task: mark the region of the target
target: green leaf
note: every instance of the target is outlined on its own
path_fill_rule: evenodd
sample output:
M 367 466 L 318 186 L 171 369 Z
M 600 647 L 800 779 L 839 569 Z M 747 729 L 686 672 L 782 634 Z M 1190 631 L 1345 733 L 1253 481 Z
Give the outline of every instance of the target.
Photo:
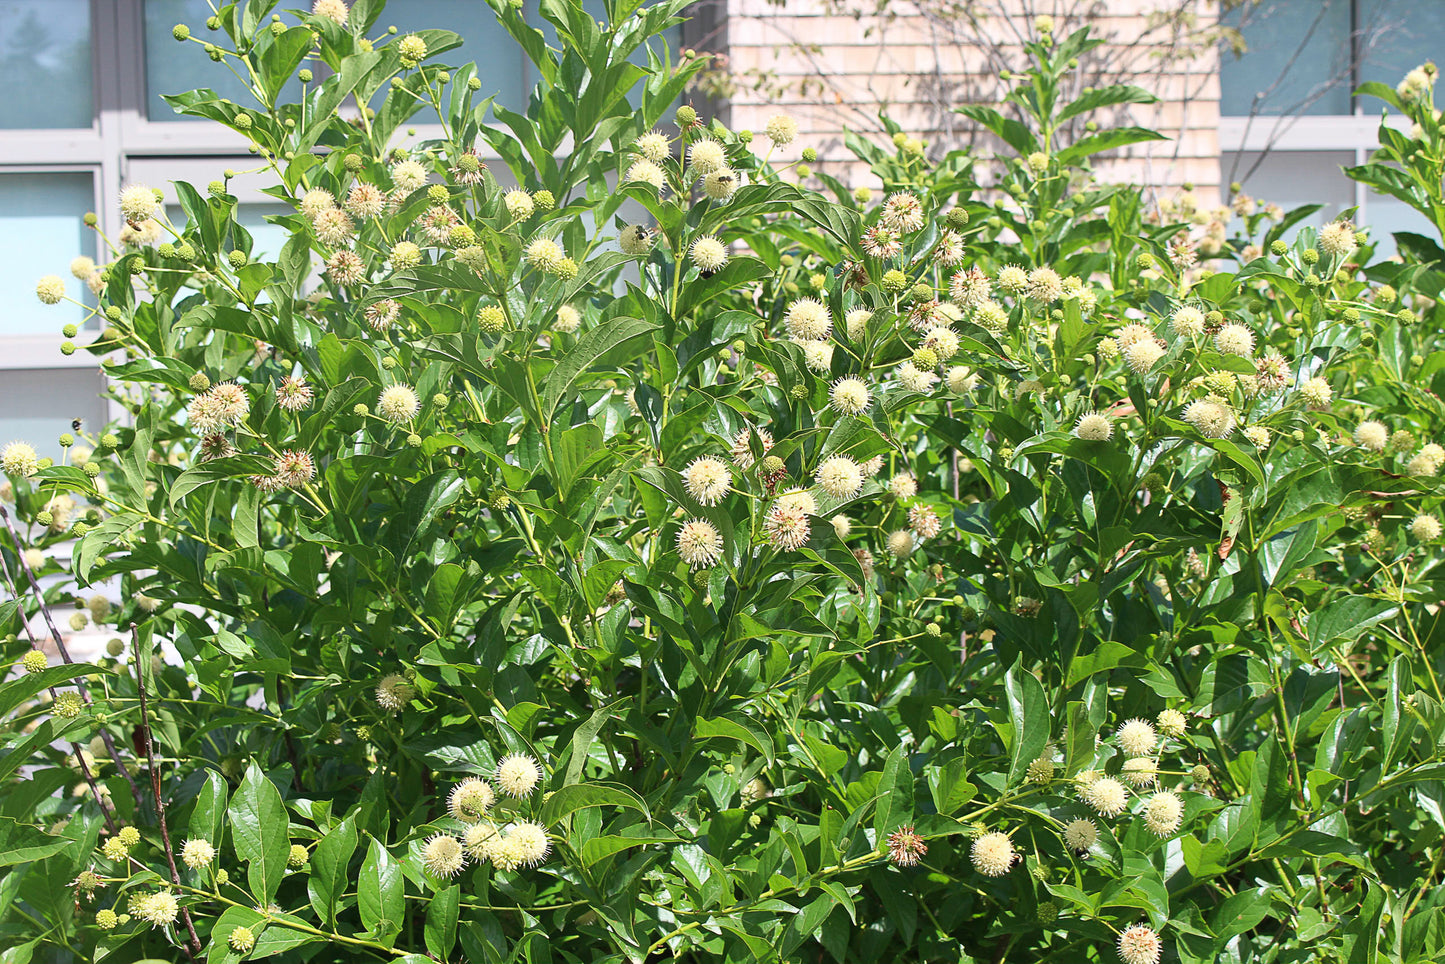
M 549 423 L 558 403 L 569 393 L 578 378 L 606 355 L 614 364 L 620 364 L 647 349 L 650 344 L 649 334 L 659 326 L 636 318 L 618 318 L 588 331 L 545 378 L 540 391 L 542 409 L 538 414 L 544 423 Z
M 1364 596 L 1350 595 L 1335 599 L 1311 615 L 1308 625 L 1312 654 L 1318 654 L 1337 641 L 1356 639 L 1366 628 L 1393 616 L 1399 609 L 1394 604 Z
M 461 888 L 453 884 L 434 894 L 427 908 L 425 920 L 424 937 L 427 948 L 435 959 L 443 961 L 448 959 L 456 942 Z
M 227 783 L 216 771 L 208 771 L 193 808 L 188 826 L 190 839 L 206 840 L 219 850 L 221 845 L 227 804 Z
M 879 840 L 899 827 L 912 821 L 914 808 L 914 779 L 909 760 L 903 745 L 894 747 L 886 759 L 876 790 L 879 796 L 874 816 L 874 828 Z
M 234 846 L 239 859 L 247 864 L 248 881 L 252 894 L 260 905 L 268 905 L 272 901 L 284 875 L 289 848 L 288 819 L 280 793 L 260 768 L 253 763 L 248 768 L 231 801 L 228 813 Z
M 1038 679 L 1016 664 L 1005 674 L 1005 691 L 1012 732 L 1010 754 L 1009 783 L 1015 783 L 1022 778 L 1029 764 L 1040 756 L 1049 740 L 1051 725 L 1048 699 Z
M 401 930 L 405 914 L 404 881 L 401 866 L 378 840 L 368 834 L 371 844 L 361 869 L 358 887 L 358 909 L 363 923 L 369 932 L 389 946 Z
M 290 80 L 305 59 L 312 44 L 312 32 L 308 27 L 294 26 L 285 31 L 262 50 L 259 57 L 259 65 L 267 106 L 275 104 L 277 96 Z
M 612 806 L 639 811 L 651 822 L 650 812 L 645 802 L 636 792 L 621 784 L 601 782 L 589 782 L 563 786 L 548 798 L 541 811 L 540 820 L 549 827 L 566 816 L 579 810 L 596 807 Z
M 349 816 L 329 831 L 317 845 L 311 856 L 311 871 L 307 883 L 309 899 L 319 918 L 329 926 L 335 922 L 338 900 L 349 888 L 350 876 L 349 863 L 359 841 L 353 814 Z
M 662 835 L 650 835 L 629 833 L 625 835 L 612 835 L 595 837 L 586 841 L 581 847 L 580 856 L 584 865 L 591 866 L 611 856 L 629 849 L 655 843 L 676 843 L 679 838 L 672 834 Z

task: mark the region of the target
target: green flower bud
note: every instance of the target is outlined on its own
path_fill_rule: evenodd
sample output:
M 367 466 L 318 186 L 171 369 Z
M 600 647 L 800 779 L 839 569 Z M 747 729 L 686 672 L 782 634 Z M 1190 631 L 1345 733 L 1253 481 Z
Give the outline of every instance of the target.
M 1400 323 L 1407 326 L 1415 324 L 1418 319 L 1415 313 L 1407 308 L 1403 308 L 1394 315 Z
M 802 149 L 801 156 L 802 161 L 809 163 L 813 163 L 817 161 L 818 157 L 818 152 L 812 147 Z
M 93 478 L 97 477 L 101 471 L 101 465 L 93 461 L 84 464 L 82 468 L 84 472 L 88 477 Z
M 811 176 L 812 172 L 810 167 L 808 165 L 799 163 L 795 169 L 799 179 L 805 179 Z
M 407 436 L 406 443 L 409 447 L 416 448 L 421 446 L 423 439 L 418 434 L 411 434 Z
M 363 417 L 368 415 L 370 411 L 369 406 L 364 403 L 359 403 L 354 405 L 352 410 L 354 415 Z
M 902 271 L 898 269 L 893 269 L 885 273 L 882 280 L 882 285 L 884 289 L 895 293 L 902 292 L 908 284 L 908 280 L 906 274 Z
M 93 212 L 88 212 L 83 216 L 83 221 L 86 226 L 94 228 L 98 223 L 98 216 Z
M 1271 253 L 1276 256 L 1282 256 L 1286 254 L 1288 250 L 1288 245 L 1283 239 L 1277 239 L 1271 243 L 1270 248 Z
M 253 128 L 253 121 L 249 114 L 243 113 L 238 113 L 232 121 L 233 126 L 237 129 L 244 131 Z
M 1301 255 L 1301 260 L 1307 265 L 1315 265 L 1319 260 L 1319 252 L 1313 248 L 1306 248 Z
M 158 255 L 164 259 L 169 259 L 175 257 L 175 246 L 169 242 L 162 242 L 156 248 Z
M 427 191 L 427 197 L 430 202 L 434 204 L 445 204 L 449 199 L 449 194 L 448 190 L 445 186 L 438 184 L 430 186 Z
M 360 155 L 353 153 L 347 153 L 343 159 L 343 166 L 345 170 L 353 174 L 362 170 L 364 166 L 364 160 Z
M 480 91 L 482 84 L 480 78 L 473 76 L 468 81 L 468 88 L 472 91 Z
M 63 327 L 62 332 L 63 336 L 67 338 L 74 338 L 78 333 L 78 327 L 73 324 L 67 324 Z
M 945 216 L 945 223 L 951 228 L 957 230 L 963 229 L 969 222 L 969 216 L 968 211 L 962 208 L 956 207 L 947 212 Z
M 193 246 L 186 242 L 183 242 L 175 247 L 175 255 L 177 259 L 187 262 L 191 262 L 195 260 L 197 256 L 196 252 Z
M 286 27 L 283 23 L 275 22 L 269 26 L 270 31 L 274 37 L 278 37 L 286 31 Z
M 677 125 L 681 128 L 690 128 L 698 122 L 698 116 L 696 110 L 688 105 L 683 105 L 677 109 L 675 116 Z
M 1155 266 L 1155 260 L 1152 254 L 1148 252 L 1143 252 L 1138 255 L 1136 259 L 1136 266 L 1141 270 L 1149 270 Z
M 220 20 L 217 16 L 212 16 L 206 19 L 206 24 L 207 28 L 212 31 L 220 29 L 222 25 Z
M 198 393 L 207 391 L 211 387 L 211 382 L 207 375 L 203 372 L 197 372 L 190 377 L 188 384 L 190 388 Z
M 52 526 L 54 519 L 51 512 L 43 510 L 36 514 L 36 521 L 39 525 L 47 527 Z
M 74 342 L 67 340 L 61 344 L 60 349 L 61 353 L 66 356 L 73 355 L 77 348 Z
M 72 532 L 75 537 L 80 538 L 92 531 L 92 526 L 82 521 L 75 523 L 72 527 Z M 92 466 L 94 463 L 90 463 Z
M 553 209 L 556 205 L 555 197 L 549 190 L 540 190 L 531 195 L 535 208 L 540 211 L 548 211 Z
M 787 470 L 785 464 L 781 458 L 772 455 L 766 457 L 759 463 L 761 473 L 765 476 L 775 476 L 783 473 Z
M 233 269 L 239 269 L 245 266 L 248 261 L 246 254 L 239 250 L 232 250 L 227 256 L 228 262 Z
M 307 84 L 313 81 L 313 73 L 310 69 L 304 68 L 298 72 L 298 78 L 302 84 Z

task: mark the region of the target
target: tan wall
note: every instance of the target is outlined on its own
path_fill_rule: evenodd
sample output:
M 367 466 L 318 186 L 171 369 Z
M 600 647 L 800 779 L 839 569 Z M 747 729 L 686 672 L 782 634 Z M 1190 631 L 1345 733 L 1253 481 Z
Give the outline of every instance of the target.
M 983 27 L 992 44 L 969 42 L 969 30 L 925 16 L 907 2 L 891 0 L 892 18 L 842 16 L 831 12 L 827 0 L 788 0 L 780 6 L 764 0 L 727 0 L 727 65 L 741 84 L 728 101 L 731 127 L 760 131 L 770 116 L 782 110 L 793 115 L 804 130 L 789 156 L 811 145 L 821 153 L 819 167 L 854 184 L 876 183 L 843 146 L 843 128 L 869 132 L 882 142 L 876 109 L 882 101 L 909 133 L 929 140 L 930 153 L 965 144 L 973 135 L 970 123 L 950 108 L 975 97 L 990 102 L 999 96 L 998 65 L 1020 70 L 1024 63 L 1019 37 L 1032 34 L 1033 12 L 1067 13 L 1089 7 L 1108 14 L 1094 17 L 1095 33 L 1113 36 L 1108 54 L 1124 65 L 1123 72 L 1161 98 L 1161 104 L 1134 107 L 1129 121 L 1165 133 L 1171 141 L 1139 145 L 1096 165 L 1102 179 L 1142 183 L 1165 188 L 1192 181 L 1201 200 L 1215 197 L 1219 179 L 1217 55 L 1207 43 L 1196 55 L 1161 65 L 1158 40 L 1170 35 L 1152 25 L 1158 9 L 1186 7 L 1201 27 L 1213 24 L 1217 11 L 1213 0 L 1117 0 L 1096 4 L 1089 0 L 970 0 L 978 8 L 1009 8 L 1019 15 L 988 18 Z M 747 85 L 760 72 L 768 73 L 783 91 L 753 91 Z M 1083 24 L 1063 15 L 1055 30 L 1059 37 Z

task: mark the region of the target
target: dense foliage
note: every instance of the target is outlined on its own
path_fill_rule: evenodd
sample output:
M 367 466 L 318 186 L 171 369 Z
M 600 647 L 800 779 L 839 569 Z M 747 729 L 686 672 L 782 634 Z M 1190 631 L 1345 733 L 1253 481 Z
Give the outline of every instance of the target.
M 963 111 L 998 138 L 1000 157 L 941 156 L 899 130 L 892 146 L 850 140 L 879 194 L 784 161 L 797 125 L 780 116 L 754 136 L 678 108 L 699 58 L 672 65 L 657 37 L 685 12 L 686 0 L 609 0 L 601 23 L 572 0 L 543 0 L 540 30 L 502 0 L 492 4 L 539 77 L 525 117 L 481 97 L 474 67 L 444 65 L 454 33 L 387 34 L 380 0 L 318 0 L 311 14 L 271 14 L 277 0 L 248 0 L 175 33 L 250 79 L 258 104 L 239 106 L 200 89 L 170 102 L 251 138 L 290 237 L 275 262 L 255 258 L 227 182 L 176 186 L 186 220 L 170 223 L 149 186 L 129 186 L 119 201 L 129 223 L 108 264 L 72 266 L 96 291 L 100 329 L 66 333 L 103 360 L 131 421 L 68 440 L 65 464 L 43 465 L 23 442 L 5 448 L 4 655 L 16 672 L 0 686 L 0 932 L 9 960 L 582 961 L 1428 961 L 1445 952 L 1435 879 L 1443 861 L 1439 491 L 1442 261 L 1438 238 L 1400 237 L 1403 259 L 1374 260 L 1374 243 L 1344 220 L 1316 228 L 1240 195 L 1223 211 L 1094 181 L 1089 159 L 1156 135 L 1107 123 L 1113 109 L 1151 96 L 1126 85 L 1063 96 L 1088 32 L 1056 38 L 1042 22 L 1007 104 Z M 1417 129 L 1381 128 L 1386 154 L 1352 173 L 1422 206 L 1443 229 L 1433 66 L 1386 95 Z M 116 627 L 108 658 L 47 666 L 45 621 L 75 602 L 72 624 Z M 408 123 L 440 124 L 440 139 L 415 144 Z M 120 606 L 93 595 L 104 579 L 120 587 Z M 51 276 L 37 293 L 58 301 L 68 283 Z M 302 99 L 277 100 L 299 71 Z

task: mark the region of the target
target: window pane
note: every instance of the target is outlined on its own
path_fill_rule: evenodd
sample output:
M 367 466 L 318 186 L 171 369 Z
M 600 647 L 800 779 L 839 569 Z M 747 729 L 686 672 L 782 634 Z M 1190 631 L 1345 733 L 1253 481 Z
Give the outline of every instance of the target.
M 1445 7 L 1441 2 L 1421 3 L 1416 0 L 1358 0 L 1360 8 L 1361 52 L 1360 81 L 1380 81 L 1393 88 L 1407 71 L 1426 61 L 1445 57 Z M 1366 100 L 1366 112 L 1378 113 L 1379 103 Z
M 0 88 L 11 94 L 0 100 L 0 128 L 14 129 L 91 128 L 93 123 L 93 111 L 89 0 L 0 0 Z
M 67 293 L 78 301 L 89 294 L 83 282 L 73 278 L 68 269 L 72 260 L 81 254 L 95 255 L 94 235 L 83 225 L 84 214 L 95 206 L 93 179 L 89 173 L 58 174 L 0 174 L 0 301 L 6 308 L 0 315 L 0 335 L 55 333 L 58 347 L 60 330 L 67 323 L 83 324 L 84 309 L 65 300 L 55 305 L 44 305 L 35 297 L 36 280 L 47 275 L 58 275 L 65 279 Z
M 259 106 L 247 83 L 242 82 L 232 70 L 244 70 L 232 57 L 221 63 L 212 62 L 200 44 L 193 41 L 177 42 L 171 34 L 176 24 L 190 25 L 194 36 L 204 37 L 208 32 L 204 26 L 205 20 L 213 14 L 208 0 L 144 0 L 147 97 L 147 116 L 152 121 L 192 121 L 201 119 L 176 113 L 161 97 L 165 94 L 176 94 L 199 88 L 208 88 L 244 107 L 253 108 Z M 300 81 L 293 77 L 280 94 L 280 99 L 293 101 L 300 98 Z
M 527 101 L 523 68 L 524 57 L 519 46 L 498 22 L 495 13 L 483 0 L 392 0 L 386 7 L 372 34 L 377 35 L 388 26 L 396 26 L 400 35 L 425 29 L 443 29 L 455 32 L 464 40 L 463 46 L 439 55 L 439 62 L 457 65 L 475 62 L 481 84 L 480 97 L 496 95 L 496 102 L 511 110 L 520 111 Z M 417 116 L 417 120 L 429 123 L 436 121 L 424 111 Z M 384 87 L 372 106 L 378 106 L 386 91 Z
M 87 431 L 93 432 L 106 423 L 106 403 L 101 397 L 102 379 L 98 371 L 84 368 L 32 369 L 0 371 L 0 396 L 6 400 L 0 415 L 0 446 L 16 439 L 32 444 L 39 455 L 60 461 L 64 454 L 57 440 L 61 434 L 71 431 L 73 419 L 83 419 Z
M 1270 0 L 1257 4 L 1243 4 L 1221 19 L 1224 25 L 1240 29 L 1248 50 L 1240 57 L 1224 52 L 1221 65 L 1221 113 L 1226 116 L 1316 114 L 1350 114 L 1350 0 Z
M 1350 151 L 1277 151 L 1267 154 L 1261 162 L 1259 153 L 1225 153 L 1221 155 L 1221 183 L 1242 182 L 1244 192 L 1257 199 L 1260 205 L 1277 204 L 1287 212 L 1303 205 L 1321 203 L 1325 206 L 1300 224 L 1318 227 L 1333 219 L 1339 212 L 1354 205 L 1354 182 L 1345 176 L 1341 168 L 1355 164 L 1355 154 Z

